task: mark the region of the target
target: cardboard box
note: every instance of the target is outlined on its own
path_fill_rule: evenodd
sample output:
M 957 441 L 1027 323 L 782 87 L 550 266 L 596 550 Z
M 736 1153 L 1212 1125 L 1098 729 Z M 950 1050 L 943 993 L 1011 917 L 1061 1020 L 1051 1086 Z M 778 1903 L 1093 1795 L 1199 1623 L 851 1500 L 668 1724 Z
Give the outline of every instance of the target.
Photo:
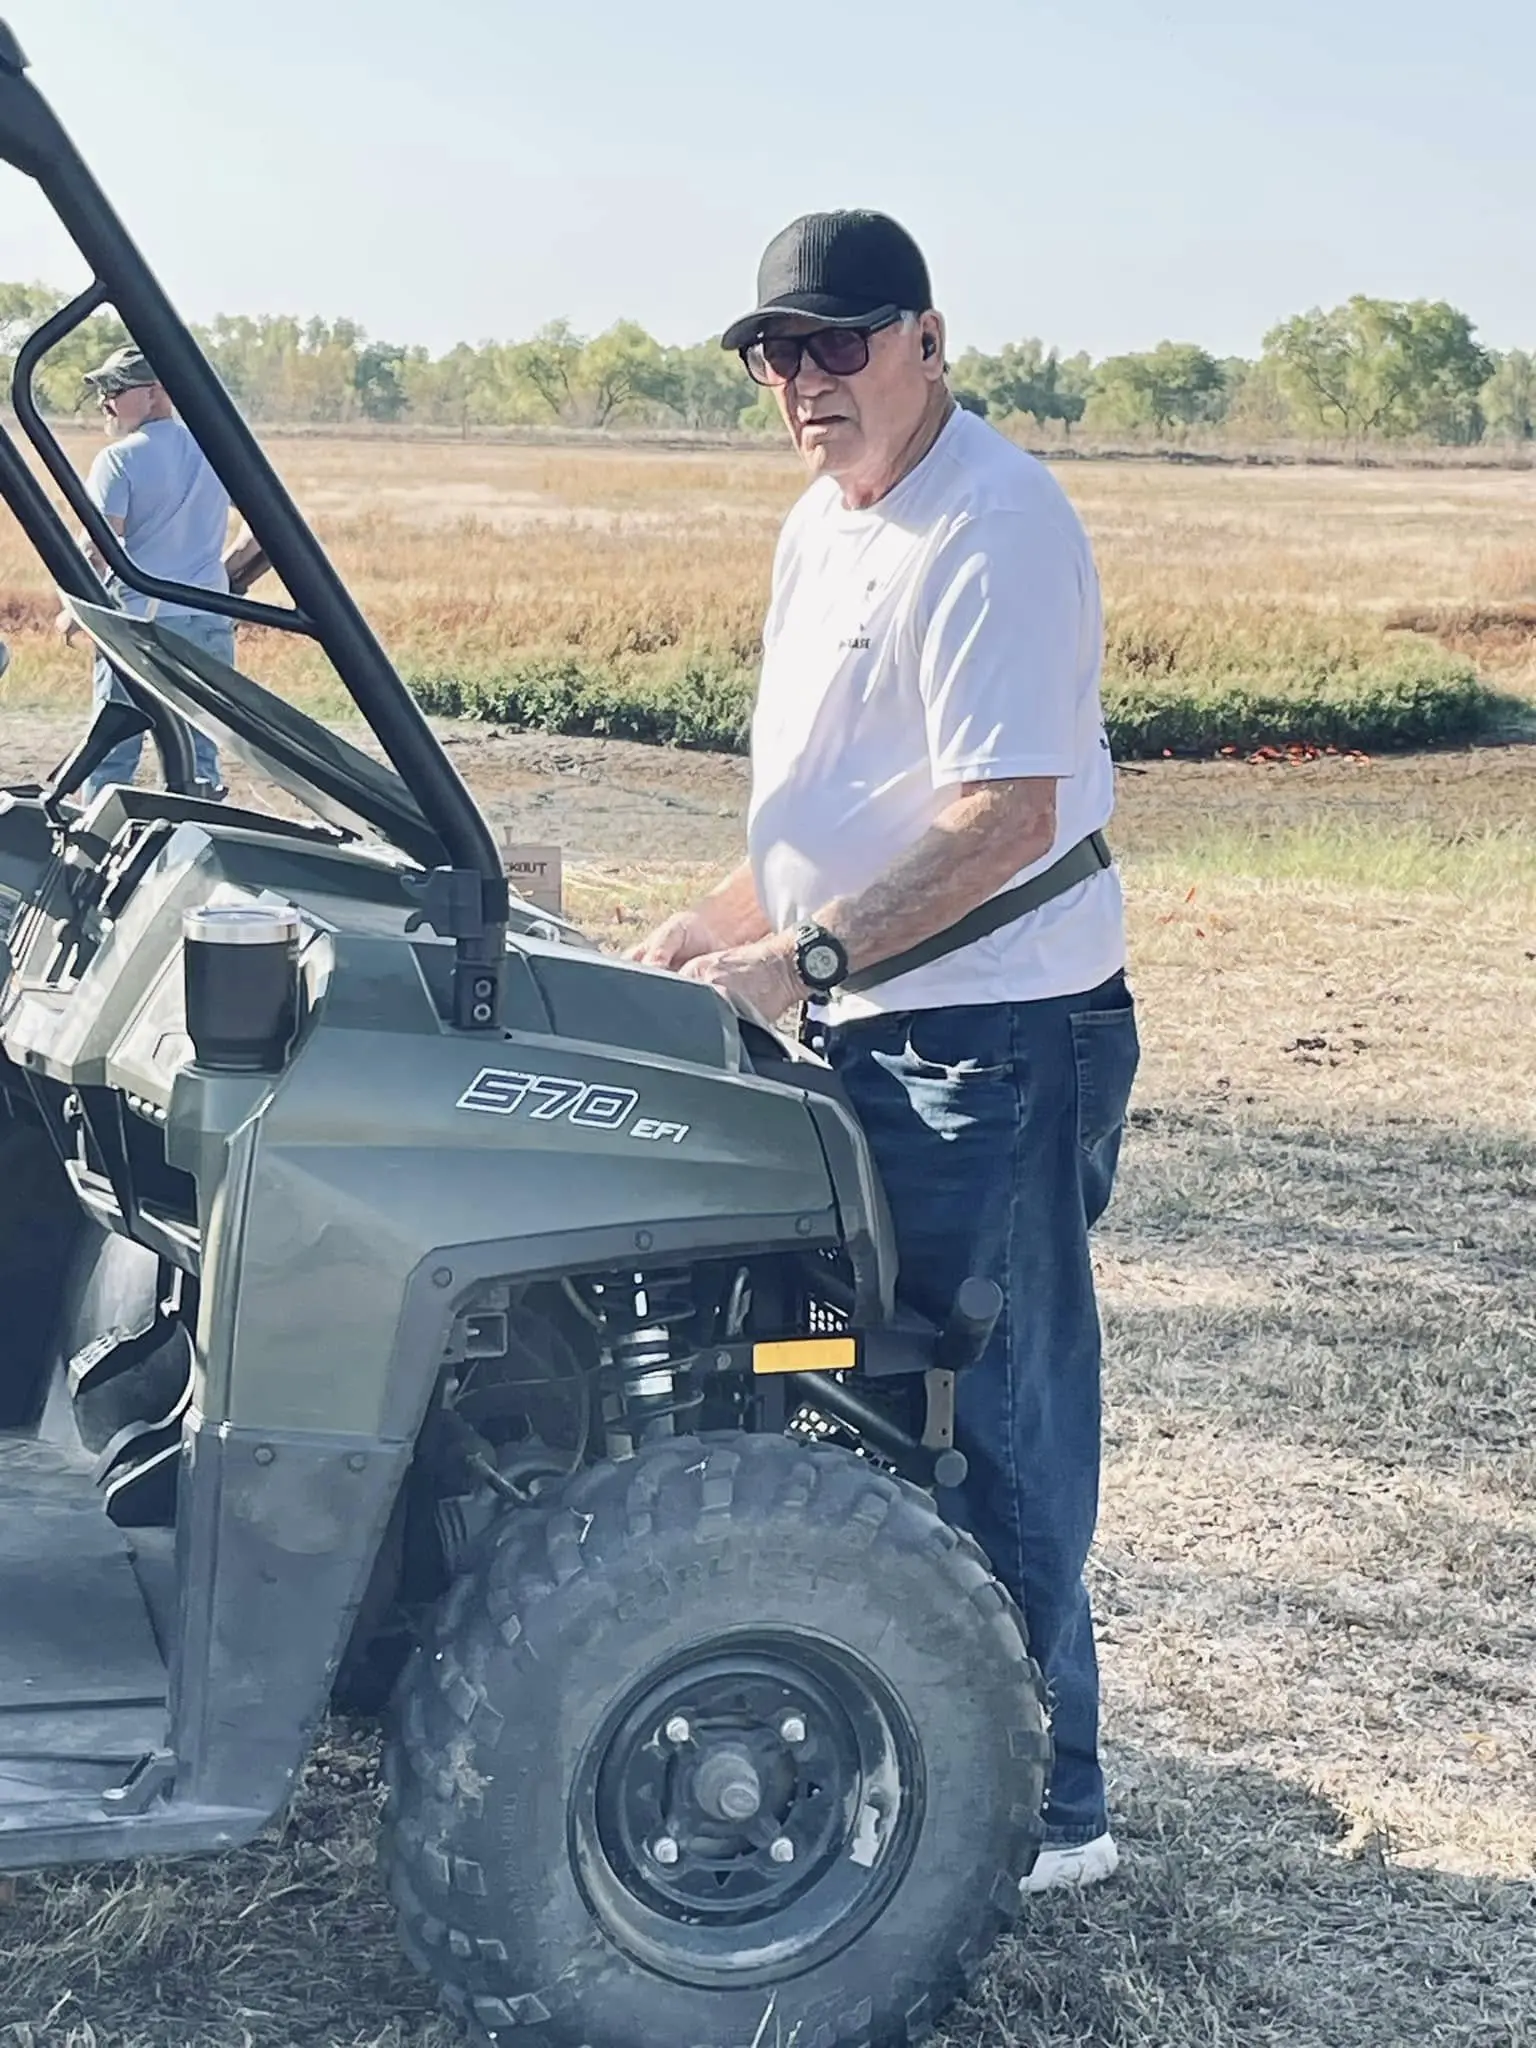
M 555 915 L 563 915 L 563 875 L 562 852 L 560 846 L 530 845 L 516 842 L 504 833 L 502 847 L 503 867 L 514 890 L 532 904 Z

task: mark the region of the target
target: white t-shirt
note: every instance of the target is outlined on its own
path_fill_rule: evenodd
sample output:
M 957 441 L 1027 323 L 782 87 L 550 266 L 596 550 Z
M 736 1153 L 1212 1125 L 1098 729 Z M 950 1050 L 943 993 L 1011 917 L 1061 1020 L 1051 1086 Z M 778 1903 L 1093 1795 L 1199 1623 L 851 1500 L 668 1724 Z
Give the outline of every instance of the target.
M 776 929 L 786 929 L 866 886 L 920 838 L 965 782 L 1028 777 L 1057 779 L 1057 838 L 1049 854 L 1021 869 L 1005 888 L 1042 869 L 1112 815 L 1114 777 L 1099 695 L 1103 631 L 1097 576 L 1087 537 L 1069 500 L 1049 470 L 974 415 L 957 410 L 924 460 L 874 507 L 849 511 L 834 479 L 818 478 L 789 512 L 776 552 L 760 689 L 752 725 L 748 847 L 760 901 Z M 838 995 L 827 1011 L 838 1022 L 879 1012 L 1045 998 L 1088 991 L 1125 965 L 1119 874 L 1108 868 L 989 936 L 861 995 Z

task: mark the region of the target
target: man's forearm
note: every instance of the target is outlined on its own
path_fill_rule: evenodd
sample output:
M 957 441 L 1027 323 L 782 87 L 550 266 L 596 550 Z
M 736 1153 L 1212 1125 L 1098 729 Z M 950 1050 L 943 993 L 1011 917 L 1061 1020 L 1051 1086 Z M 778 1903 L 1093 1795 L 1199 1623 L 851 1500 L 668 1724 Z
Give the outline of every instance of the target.
M 720 948 L 751 943 L 766 936 L 772 927 L 759 902 L 751 862 L 744 862 L 699 902 L 696 909 Z
M 816 919 L 843 942 L 853 971 L 890 958 L 943 930 L 996 893 L 1019 871 L 1048 853 L 1055 836 L 1055 784 L 1041 781 L 967 785 L 919 840 L 864 889 L 827 904 Z
M 243 523 L 236 538 L 223 558 L 223 564 L 231 589 L 237 591 L 241 590 L 247 582 L 256 580 L 255 576 L 248 576 L 247 572 L 264 559 L 264 550 L 247 525 Z
M 854 971 L 888 959 L 940 931 L 985 900 L 1049 850 L 1055 835 L 1055 780 L 1018 778 L 993 784 L 966 784 L 920 840 L 863 889 L 826 904 L 817 920 L 842 941 Z M 742 867 L 691 915 L 702 924 L 733 923 L 738 936 L 716 942 L 714 951 L 685 957 L 679 964 L 683 975 L 705 982 L 771 1020 L 784 1014 L 807 994 L 796 967 L 793 933 L 773 930 L 758 904 L 750 868 Z

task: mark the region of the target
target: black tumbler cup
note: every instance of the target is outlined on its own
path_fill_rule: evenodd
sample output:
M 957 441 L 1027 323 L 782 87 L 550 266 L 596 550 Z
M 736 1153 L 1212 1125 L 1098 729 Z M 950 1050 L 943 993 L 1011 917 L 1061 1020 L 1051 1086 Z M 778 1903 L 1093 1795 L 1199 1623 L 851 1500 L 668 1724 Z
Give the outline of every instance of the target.
M 299 919 L 296 910 L 280 905 L 239 904 L 206 906 L 183 913 L 186 1028 L 199 1066 L 212 1071 L 266 1073 L 281 1071 L 296 1026 Z

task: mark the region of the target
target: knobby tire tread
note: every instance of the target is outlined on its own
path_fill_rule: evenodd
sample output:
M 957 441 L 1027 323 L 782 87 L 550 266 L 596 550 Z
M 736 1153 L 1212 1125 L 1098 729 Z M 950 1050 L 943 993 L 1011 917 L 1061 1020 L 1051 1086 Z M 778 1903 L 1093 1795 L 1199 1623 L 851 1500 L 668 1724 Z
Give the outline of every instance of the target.
M 1040 1675 L 1026 1648 L 1021 1617 L 972 1539 L 943 1522 L 927 1494 L 841 1450 L 807 1446 L 782 1436 L 676 1438 L 620 1463 L 595 1465 L 575 1477 L 553 1501 L 511 1511 L 486 1535 L 441 1605 L 432 1634 L 411 1659 L 397 1690 L 386 1754 L 385 1861 L 406 1956 L 438 1983 L 445 2003 L 480 2041 L 526 2048 L 609 2048 L 586 2037 L 575 2009 L 552 2012 L 538 1992 L 516 1982 L 517 1966 L 500 1941 L 475 1930 L 476 1908 L 495 1882 L 478 1859 L 461 1853 L 463 1815 L 483 1818 L 485 1774 L 479 1768 L 502 1733 L 503 1721 L 485 1680 L 488 1669 L 527 1656 L 524 1617 L 582 1577 L 599 1574 L 654 1535 L 708 1539 L 789 1511 L 885 1558 L 899 1551 L 923 1557 L 975 1611 L 998 1659 L 1016 1669 L 1019 1718 L 1010 1740 L 1025 1798 L 1009 1810 L 1018 1852 L 1008 1867 L 978 1872 L 976 1921 L 953 1954 L 939 1959 L 935 1980 L 891 1989 L 883 2012 L 868 1997 L 797 2037 L 797 2048 L 916 2048 L 951 2002 L 972 1987 L 997 1939 L 1019 1910 L 1018 1881 L 1039 1845 L 1038 1799 L 1051 1759 Z M 715 2042 L 655 2044 L 655 2048 L 738 2048 L 738 2043 Z

